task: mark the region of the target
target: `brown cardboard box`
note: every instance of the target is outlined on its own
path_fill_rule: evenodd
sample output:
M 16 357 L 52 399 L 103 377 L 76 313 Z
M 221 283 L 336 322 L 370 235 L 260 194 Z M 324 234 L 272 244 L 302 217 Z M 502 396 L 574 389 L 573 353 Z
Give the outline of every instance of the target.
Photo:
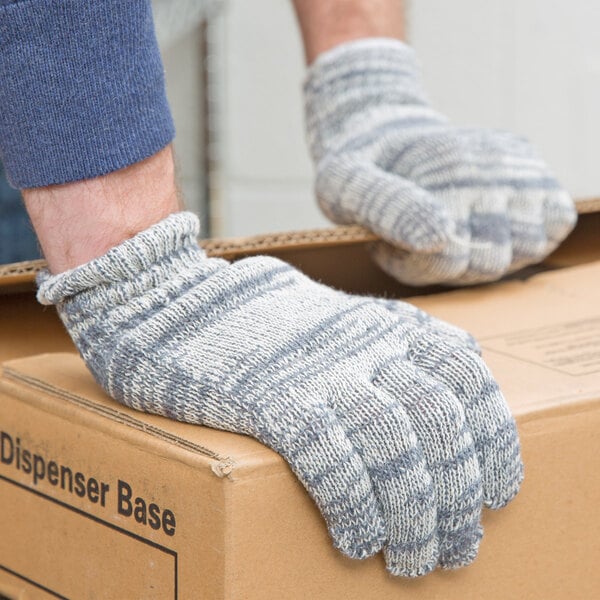
M 0 295 L 0 359 L 5 364 L 0 382 L 0 598 L 164 598 L 232 600 L 539 599 L 594 599 L 600 597 L 600 477 L 600 220 L 592 214 L 583 218 L 575 235 L 536 275 L 478 288 L 431 294 L 412 299 L 428 311 L 470 329 L 482 341 L 486 359 L 502 385 L 519 424 L 527 476 L 520 496 L 502 512 L 485 511 L 485 535 L 478 560 L 470 567 L 454 572 L 436 572 L 416 582 L 388 576 L 380 556 L 360 563 L 342 557 L 332 547 L 319 513 L 280 457 L 257 442 L 243 436 L 178 423 L 129 410 L 110 400 L 95 384 L 51 311 L 36 304 L 30 287 L 35 264 L 4 267 L 4 295 Z M 326 282 L 357 291 L 406 293 L 368 263 L 363 245 L 370 239 L 358 227 L 209 244 L 208 251 L 232 256 L 266 251 L 286 258 Z

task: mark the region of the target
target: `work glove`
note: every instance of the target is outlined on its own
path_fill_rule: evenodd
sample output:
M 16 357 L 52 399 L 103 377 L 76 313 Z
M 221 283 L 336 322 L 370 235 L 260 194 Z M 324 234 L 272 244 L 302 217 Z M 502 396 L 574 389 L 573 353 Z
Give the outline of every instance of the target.
M 373 259 L 390 275 L 407 284 L 468 284 L 496 280 L 503 275 L 544 259 L 568 234 L 577 220 L 573 201 L 528 142 L 507 132 L 454 126 L 430 107 L 421 85 L 413 51 L 398 40 L 373 38 L 343 44 L 321 55 L 309 69 L 305 85 L 306 124 L 310 149 L 316 166 L 316 194 L 323 212 L 337 224 L 361 224 L 385 241 L 372 246 Z
M 274 449 L 286 460 L 319 507 L 336 547 L 347 556 L 364 559 L 383 548 L 388 570 L 395 575 L 414 576 L 426 574 L 438 564 L 454 568 L 472 561 L 481 539 L 480 513 L 483 503 L 502 506 L 517 492 L 523 474 L 515 425 L 497 386 L 476 352 L 471 338 L 461 330 L 436 320 L 407 304 L 348 295 L 317 283 L 276 258 L 256 257 L 233 262 L 207 257 L 197 244 L 199 222 L 193 214 L 178 212 L 81 267 L 58 275 L 40 274 L 38 298 L 43 304 L 56 304 L 62 320 L 98 383 L 115 399 L 133 408 L 183 421 L 250 435 Z

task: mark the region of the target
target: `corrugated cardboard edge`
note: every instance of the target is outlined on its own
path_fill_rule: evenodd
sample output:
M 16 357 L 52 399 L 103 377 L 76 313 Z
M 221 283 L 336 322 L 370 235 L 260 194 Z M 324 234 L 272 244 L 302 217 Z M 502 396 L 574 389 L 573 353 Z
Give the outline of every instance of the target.
M 228 259 L 233 259 L 250 254 L 257 254 L 263 252 L 271 252 L 279 250 L 311 248 L 315 249 L 331 246 L 359 244 L 377 240 L 376 236 L 367 230 L 359 226 L 341 226 L 333 228 L 267 234 L 238 238 L 214 238 L 200 241 L 200 245 L 210 257 L 220 257 Z M 30 261 L 0 265 L 0 287 L 14 287 L 31 284 L 35 279 L 36 274 L 47 265 L 42 259 Z
M 226 258 L 234 258 L 248 254 L 256 254 L 262 251 L 272 251 L 292 249 L 315 248 L 321 248 L 336 245 L 363 243 L 378 240 L 377 236 L 360 226 L 341 226 L 333 228 L 267 234 L 241 238 L 211 239 L 201 241 L 200 246 L 204 248 L 209 256 L 218 256 Z
M 267 252 L 272 252 L 310 248 L 316 249 L 331 246 L 361 244 L 375 241 L 379 238 L 363 227 L 353 225 L 321 229 L 276 233 L 237 238 L 218 238 L 203 240 L 199 244 L 206 252 L 208 256 L 230 259 Z M 0 265 L 0 287 L 13 288 L 20 286 L 28 287 L 35 279 L 36 274 L 47 265 L 44 260 L 36 260 L 4 265 Z M 600 197 L 576 200 L 576 205 L 579 214 L 584 214 L 600 212 Z
M 162 418 L 136 411 L 115 403 L 103 403 L 61 387 L 57 387 L 46 381 L 23 372 L 9 361 L 0 370 L 0 393 L 26 403 L 38 409 L 79 425 L 103 431 L 109 437 L 119 438 L 159 456 L 180 462 L 193 468 L 209 469 L 216 478 L 231 478 L 237 474 L 238 468 L 251 472 L 256 469 L 256 460 L 264 462 L 265 453 L 272 454 L 272 461 L 267 461 L 269 469 L 282 460 L 271 451 L 265 448 L 259 452 L 244 454 L 243 464 L 238 464 L 234 458 L 212 449 L 208 446 L 194 442 L 184 436 L 178 435 L 160 426 L 160 422 Z M 75 355 L 56 353 L 53 357 L 64 356 L 66 360 L 75 360 Z M 43 360 L 46 355 L 36 355 L 27 360 Z M 187 427 L 197 427 L 193 425 L 181 424 Z
M 587 198 L 585 199 L 580 199 L 575 201 L 577 209 L 578 214 L 585 214 L 597 212 L 600 212 L 600 198 Z

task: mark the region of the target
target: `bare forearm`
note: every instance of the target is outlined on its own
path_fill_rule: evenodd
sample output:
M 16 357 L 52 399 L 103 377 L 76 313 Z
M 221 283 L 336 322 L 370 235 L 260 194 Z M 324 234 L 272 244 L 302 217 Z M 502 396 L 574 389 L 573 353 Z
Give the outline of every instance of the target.
M 403 39 L 405 31 L 404 24 L 404 0 L 293 0 L 301 30 L 307 63 L 311 63 L 319 54 L 345 42 L 366 37 L 386 37 Z
M 100 256 L 113 247 L 159 221 L 180 208 L 175 182 L 171 147 L 167 147 L 152 157 L 125 168 L 97 178 L 60 185 L 23 190 L 24 200 L 51 272 L 58 273 L 75 267 Z

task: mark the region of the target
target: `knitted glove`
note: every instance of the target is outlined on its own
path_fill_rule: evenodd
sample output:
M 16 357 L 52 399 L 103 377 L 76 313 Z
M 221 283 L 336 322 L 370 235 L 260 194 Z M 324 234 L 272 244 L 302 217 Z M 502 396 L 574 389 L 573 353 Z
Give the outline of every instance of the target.
M 501 131 L 455 127 L 430 107 L 421 86 L 413 50 L 396 40 L 375 38 L 344 44 L 320 56 L 310 68 L 305 85 L 306 116 L 309 144 L 317 167 L 316 192 L 321 208 L 335 223 L 364 225 L 387 242 L 374 245 L 373 257 L 382 268 L 397 279 L 408 284 L 454 283 L 465 284 L 494 280 L 509 272 L 545 258 L 567 235 L 577 220 L 573 202 L 526 140 Z
M 523 479 L 523 470 L 518 439 L 513 418 L 497 384 L 483 361 L 479 358 L 480 352 L 479 346 L 472 336 L 459 328 L 439 320 L 409 304 L 397 301 L 372 299 L 414 327 L 407 330 L 408 357 L 417 367 L 451 389 L 459 400 L 465 412 L 467 426 L 471 431 L 483 481 L 483 502 L 488 508 L 498 509 L 507 504 L 516 494 Z M 462 515 L 444 508 L 444 503 L 440 496 L 441 486 L 437 484 L 438 494 L 438 534 L 440 541 L 440 565 L 445 568 L 454 568 L 469 564 L 476 557 L 477 547 L 468 541 L 481 529 L 474 529 L 468 510 Z M 446 476 L 448 465 L 429 460 L 428 467 L 435 481 L 436 475 Z M 393 373 L 379 373 L 380 385 L 393 379 Z M 458 532 L 462 529 L 465 535 L 461 544 Z
M 282 455 L 319 506 L 336 547 L 349 557 L 364 558 L 383 548 L 389 572 L 412 577 L 430 572 L 438 562 L 447 568 L 469 563 L 475 556 L 481 535 L 480 518 L 482 498 L 499 507 L 515 494 L 521 477 L 517 431 L 496 387 L 478 356 L 470 348 L 467 334 L 424 316 L 421 312 L 400 303 L 350 296 L 315 283 L 285 263 L 264 256 L 233 262 L 207 258 L 197 245 L 198 221 L 192 214 L 179 212 L 81 267 L 58 275 L 40 274 L 38 299 L 44 304 L 57 304 L 59 314 L 96 379 L 113 398 L 136 409 L 253 436 Z M 494 454 L 493 472 L 486 472 L 488 452 Z M 435 353 L 430 355 L 428 343 L 435 345 Z

